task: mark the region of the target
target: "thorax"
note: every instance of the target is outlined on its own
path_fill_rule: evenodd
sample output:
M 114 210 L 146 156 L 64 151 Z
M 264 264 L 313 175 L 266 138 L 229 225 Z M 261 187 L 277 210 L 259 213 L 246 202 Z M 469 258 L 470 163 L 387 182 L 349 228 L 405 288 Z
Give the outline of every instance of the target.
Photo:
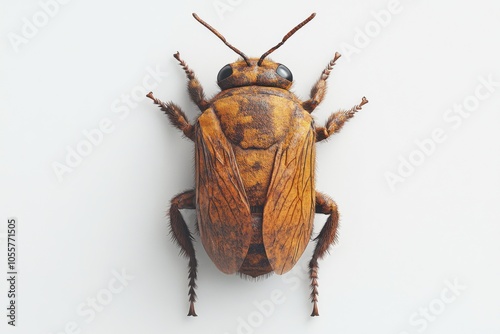
M 279 142 L 283 141 L 292 128 L 294 118 L 303 116 L 303 111 L 298 100 L 293 93 L 279 88 L 256 86 L 247 86 L 224 90 L 212 99 L 212 106 L 220 121 L 222 130 L 231 143 L 245 149 L 251 148 L 266 149 Z

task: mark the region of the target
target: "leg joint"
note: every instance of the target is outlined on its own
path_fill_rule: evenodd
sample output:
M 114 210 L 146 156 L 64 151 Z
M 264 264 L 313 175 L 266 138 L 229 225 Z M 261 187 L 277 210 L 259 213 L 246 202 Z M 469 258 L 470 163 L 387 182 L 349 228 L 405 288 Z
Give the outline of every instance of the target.
M 316 196 L 316 213 L 328 214 L 337 213 L 337 208 L 338 210 L 336 203 L 329 197 L 323 194 L 319 195 L 321 196 Z
M 171 201 L 171 208 L 178 209 L 195 209 L 195 192 L 191 190 L 184 192 L 175 196 Z

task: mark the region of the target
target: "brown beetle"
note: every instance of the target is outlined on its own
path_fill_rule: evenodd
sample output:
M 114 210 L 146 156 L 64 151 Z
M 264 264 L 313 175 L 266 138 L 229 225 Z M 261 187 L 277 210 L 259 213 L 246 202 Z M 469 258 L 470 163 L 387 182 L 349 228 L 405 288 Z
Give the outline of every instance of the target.
M 274 272 L 281 275 L 292 269 L 306 248 L 312 234 L 314 213 L 330 215 L 316 239 L 316 245 L 309 264 L 312 293 L 313 310 L 311 316 L 319 315 L 317 306 L 318 288 L 318 261 L 335 241 L 339 218 L 336 203 L 327 196 L 315 191 L 315 143 L 340 131 L 342 127 L 367 101 L 364 97 L 358 106 L 331 114 L 324 127 L 316 127 L 310 114 L 322 101 L 326 92 L 326 81 L 340 54 L 336 53 L 310 92 L 310 99 L 301 102 L 290 90 L 293 80 L 292 74 L 287 67 L 265 58 L 314 17 L 314 13 L 294 28 L 276 45 L 259 58 L 250 58 L 227 42 L 223 36 L 193 13 L 194 18 L 210 30 L 243 59 L 222 67 L 216 80 L 222 91 L 208 101 L 194 73 L 180 57 L 179 52 L 174 55 L 183 68 L 189 80 L 188 87 L 190 97 L 202 112 L 192 126 L 183 111 L 172 102 L 165 103 L 154 97 L 152 93 L 147 94 L 167 115 L 171 123 L 195 143 L 196 187 L 172 198 L 169 212 L 171 235 L 183 252 L 189 259 L 189 316 L 197 316 L 194 309 L 197 266 L 192 235 L 179 210 L 197 209 L 197 225 L 203 246 L 218 269 L 227 274 L 237 273 L 256 277 Z

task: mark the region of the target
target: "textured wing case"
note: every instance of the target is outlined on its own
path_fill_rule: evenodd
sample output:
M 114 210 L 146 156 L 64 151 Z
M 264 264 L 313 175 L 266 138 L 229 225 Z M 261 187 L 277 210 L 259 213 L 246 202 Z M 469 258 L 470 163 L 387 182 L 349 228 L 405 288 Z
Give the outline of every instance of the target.
M 208 109 L 198 118 L 195 136 L 196 146 L 196 190 L 197 216 L 201 239 L 205 249 L 212 260 L 221 271 L 228 274 L 237 272 L 245 259 L 252 237 L 251 216 L 250 209 L 243 184 L 238 169 L 232 147 L 222 132 L 219 121 L 212 110 Z
M 287 141 L 281 143 L 277 151 L 263 216 L 263 239 L 268 259 L 275 272 L 281 274 L 291 270 L 302 254 L 310 239 L 313 225 L 315 202 L 314 168 L 315 164 L 315 134 L 311 122 L 304 119 L 299 119 L 297 124 L 295 124 L 293 136 Z

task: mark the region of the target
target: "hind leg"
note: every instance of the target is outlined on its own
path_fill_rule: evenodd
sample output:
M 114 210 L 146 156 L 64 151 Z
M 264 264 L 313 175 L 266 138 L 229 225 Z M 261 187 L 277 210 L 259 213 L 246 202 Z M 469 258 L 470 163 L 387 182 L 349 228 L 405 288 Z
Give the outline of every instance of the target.
M 197 273 L 197 261 L 195 256 L 195 252 L 193 244 L 194 239 L 179 210 L 182 209 L 195 209 L 195 190 L 190 190 L 175 196 L 171 201 L 171 205 L 169 210 L 170 224 L 170 232 L 173 239 L 181 249 L 181 254 L 189 258 L 189 276 L 188 274 L 189 282 L 188 284 L 189 288 L 188 296 L 189 295 L 190 306 L 188 316 L 197 316 L 194 307 L 194 303 L 196 300 L 196 293 L 195 293 Z
M 316 238 L 315 237 L 316 245 L 312 258 L 309 264 L 309 271 L 311 282 L 311 289 L 312 287 L 311 297 L 313 304 L 313 310 L 311 316 L 319 316 L 317 304 L 318 298 L 318 259 L 321 259 L 327 251 L 330 246 L 336 241 L 336 233 L 339 221 L 339 216 L 336 203 L 330 198 L 322 193 L 316 192 L 316 205 L 315 212 L 329 215 L 325 224 Z

